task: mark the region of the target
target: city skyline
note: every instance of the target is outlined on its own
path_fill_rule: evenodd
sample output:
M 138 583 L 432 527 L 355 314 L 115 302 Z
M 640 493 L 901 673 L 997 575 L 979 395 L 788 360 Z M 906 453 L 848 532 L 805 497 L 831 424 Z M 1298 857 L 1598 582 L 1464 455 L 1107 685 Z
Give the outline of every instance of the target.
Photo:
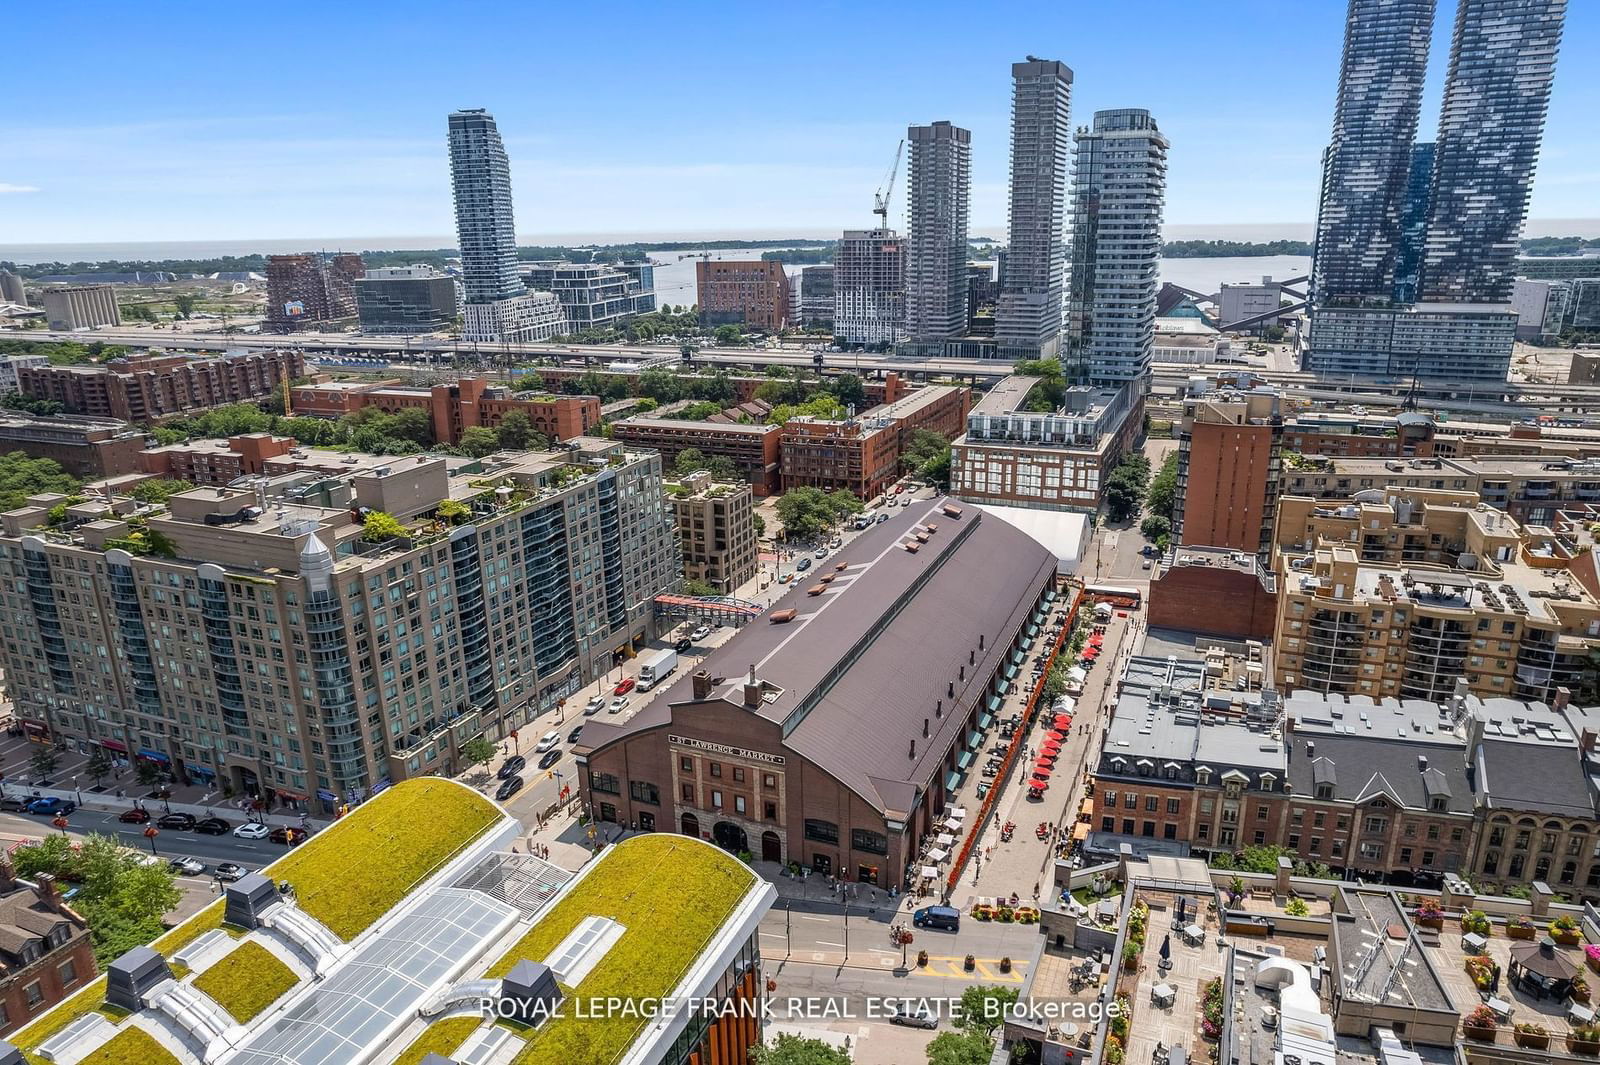
M 638 90 L 635 79 L 597 76 L 580 49 L 539 59 L 545 76 L 530 80 L 485 66 L 435 64 L 433 78 L 391 78 L 375 57 L 446 52 L 456 29 L 438 19 L 365 20 L 358 8 L 335 13 L 330 38 L 346 28 L 362 42 L 347 62 L 302 83 L 274 85 L 270 94 L 236 72 L 270 62 L 262 44 L 216 51 L 217 25 L 179 22 L 119 33 L 114 46 L 150 56 L 154 66 L 184 69 L 207 93 L 116 93 L 88 67 L 73 84 L 36 94 L 0 168 L 0 230 L 8 243 L 374 236 L 450 232 L 448 168 L 443 165 L 436 115 L 465 107 L 485 107 L 497 114 L 512 158 L 519 220 L 527 234 L 834 231 L 871 225 L 871 195 L 907 122 L 935 114 L 973 131 L 972 233 L 1004 237 L 1009 103 L 1005 66 L 1029 52 L 1056 57 L 1075 70 L 1079 113 L 1134 105 L 1159 113 L 1174 144 L 1168 215 L 1170 225 L 1309 225 L 1315 205 L 1320 153 L 1327 139 L 1327 85 L 1337 77 L 1343 4 L 1314 8 L 1289 27 L 1263 4 L 1232 7 L 1233 19 L 1183 21 L 1175 3 L 1160 23 L 1185 30 L 1141 49 L 1148 65 L 1132 65 L 1121 49 L 1073 47 L 1113 21 L 1114 13 L 1040 11 L 1023 33 L 984 25 L 936 42 L 933 17 L 908 26 L 895 10 L 851 17 L 851 33 L 868 34 L 879 19 L 927 45 L 915 64 L 861 67 L 846 56 L 794 52 L 793 89 L 747 103 L 724 100 L 729 128 L 690 119 L 704 85 L 671 56 L 686 30 L 669 15 L 636 8 L 631 32 L 607 43 L 611 68 L 641 70 L 652 111 L 594 106 Z M 1575 62 L 1558 79 L 1530 213 L 1534 219 L 1591 216 L 1600 175 L 1583 143 L 1584 116 L 1600 103 L 1600 86 Z M 24 15 L 14 26 L 17 85 L 51 82 L 45 33 L 70 32 L 87 58 L 113 47 L 91 5 L 66 14 Z M 761 15 L 742 15 L 729 25 L 724 69 L 786 61 L 792 52 L 742 47 L 770 27 Z M 1567 48 L 1577 55 L 1600 36 L 1600 13 L 1580 6 L 1568 12 Z M 1260 10 L 1262 27 L 1282 27 L 1254 52 L 1236 53 L 1229 27 Z M 547 88 L 567 78 L 587 79 L 584 108 L 566 108 Z M 1441 0 L 1432 42 L 1443 55 L 1456 4 Z M 1421 113 L 1437 115 L 1444 72 L 1431 70 Z M 847 25 L 841 12 L 816 13 L 819 29 Z M 507 31 L 514 37 L 524 15 L 507 11 Z M 904 193 L 898 190 L 892 217 L 903 217 Z M 610 129 L 608 114 L 637 115 Z M 1244 160 L 1252 181 L 1235 180 Z

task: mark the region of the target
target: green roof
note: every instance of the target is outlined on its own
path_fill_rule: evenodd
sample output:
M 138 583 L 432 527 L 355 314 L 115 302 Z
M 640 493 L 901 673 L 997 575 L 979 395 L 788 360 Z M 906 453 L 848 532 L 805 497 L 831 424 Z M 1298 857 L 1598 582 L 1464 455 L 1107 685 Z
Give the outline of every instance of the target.
M 439 870 L 504 816 L 496 805 L 466 786 L 444 778 L 425 777 L 395 784 L 262 870 L 275 881 L 287 880 L 294 885 L 299 906 L 347 942 L 356 937 L 425 880 Z M 44 1061 L 33 1054 L 37 1046 L 75 1019 L 103 1006 L 106 979 L 102 976 L 8 1038 L 36 1063 Z M 225 903 L 218 899 L 150 944 L 167 958 L 204 933 L 221 926 Z
M 247 1024 L 300 982 L 295 973 L 267 948 L 254 941 L 245 941 L 195 978 L 194 987 L 212 998 L 239 1023 Z
M 588 916 L 610 917 L 626 931 L 573 991 L 585 997 L 614 996 L 649 999 L 670 994 L 757 881 L 751 869 L 709 844 L 679 835 L 662 833 L 637 836 L 612 846 L 549 908 L 523 938 L 488 969 L 488 977 L 502 976 L 521 960 L 543 961 Z M 648 1020 L 644 1016 L 580 1017 L 565 1015 L 552 1018 L 526 1034 L 528 1043 L 515 1059 L 516 1065 L 610 1065 L 631 1046 Z

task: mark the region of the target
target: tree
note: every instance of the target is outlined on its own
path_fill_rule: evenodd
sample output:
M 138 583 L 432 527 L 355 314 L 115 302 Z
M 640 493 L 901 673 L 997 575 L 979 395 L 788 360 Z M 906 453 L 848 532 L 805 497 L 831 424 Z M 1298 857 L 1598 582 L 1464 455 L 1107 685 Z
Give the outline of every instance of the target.
M 1140 497 L 1138 489 L 1127 481 L 1109 481 L 1104 494 L 1109 519 L 1114 522 L 1126 521 L 1139 509 Z
M 764 537 L 766 530 L 766 524 L 763 516 L 756 512 L 752 517 L 755 534 L 757 538 Z M 1588 706 L 1593 704 L 1584 704 Z
M 819 489 L 809 486 L 789 490 L 778 499 L 776 509 L 788 538 L 803 541 L 815 540 L 831 529 L 837 519 L 830 497 Z
M 96 744 L 91 752 L 85 768 L 88 775 L 93 779 L 95 786 L 99 786 L 104 778 L 112 773 L 115 766 L 103 747 Z
M 1172 524 L 1168 518 L 1155 514 L 1149 514 L 1142 521 L 1140 527 L 1141 534 L 1151 541 L 1162 541 L 1170 536 Z
M 470 517 L 471 511 L 467 505 L 457 500 L 451 499 L 446 499 L 441 501 L 436 511 L 437 516 L 453 525 L 458 524 Z
M 142 502 L 155 505 L 164 505 L 172 495 L 191 490 L 195 487 L 191 482 L 179 479 L 153 479 L 140 482 L 130 493 L 132 497 Z
M 1065 671 L 1060 661 L 1057 661 L 1046 675 L 1042 686 L 1041 697 L 1046 703 L 1052 703 L 1065 694 L 1066 684 Z
M 648 413 L 657 409 L 660 405 L 658 401 L 648 397 L 644 397 L 639 399 L 634 408 L 636 413 Z
M 674 402 L 683 398 L 683 387 L 677 375 L 666 369 L 655 367 L 644 370 L 638 377 L 638 391 L 640 395 L 653 399 L 660 403 Z
M 961 995 L 961 1014 L 959 1022 L 961 1028 L 970 1031 L 992 1032 L 1003 1023 L 1005 1011 L 1018 1000 L 1018 991 L 997 985 L 976 985 L 966 988 Z
M 927 1065 L 987 1065 L 993 1054 L 992 1040 L 989 1034 L 980 1031 L 942 1032 L 927 1045 Z
M 749 1054 L 750 1065 L 851 1065 L 852 1059 L 848 1052 L 838 1049 L 819 1039 L 807 1038 L 781 1032 L 772 1046 L 758 1045 L 751 1048 Z
M 684 420 L 702 421 L 720 412 L 723 408 L 720 404 L 712 401 L 698 401 L 688 405 L 679 412 L 677 417 Z
M 1150 513 L 1169 519 L 1174 516 L 1176 501 L 1178 455 L 1176 450 L 1168 455 L 1161 468 L 1149 485 L 1146 501 L 1146 508 Z
M 724 482 L 732 482 L 740 480 L 740 476 L 738 468 L 731 458 L 723 455 L 712 455 L 705 459 L 703 468 L 712 476 L 713 480 Z
M 701 597 L 715 596 L 721 594 L 714 586 L 705 581 L 691 578 L 686 578 L 683 582 L 682 590 L 685 595 Z
M 481 734 L 465 742 L 460 749 L 461 758 L 465 769 L 470 769 L 486 763 L 494 757 L 498 749 L 497 745 L 491 740 Z
M 844 373 L 834 380 L 832 391 L 842 405 L 855 407 L 858 412 L 867 407 L 866 391 L 860 377 L 852 373 Z
M 57 755 L 53 747 L 46 745 L 38 745 L 32 752 L 30 756 L 30 764 L 36 777 L 40 779 L 48 779 L 51 773 L 57 768 L 58 762 Z
M 503 417 L 497 429 L 497 440 L 501 448 L 516 450 L 526 449 L 534 435 L 531 422 L 526 413 L 520 410 L 511 410 Z
M 386 512 L 375 510 L 368 513 L 363 523 L 362 539 L 368 542 L 382 542 L 405 535 L 405 527 L 395 518 Z
M 0 510 L 11 510 L 23 506 L 28 496 L 44 493 L 72 494 L 78 489 L 80 482 L 64 470 L 56 461 L 49 459 L 33 459 L 20 450 L 0 455 Z
M 714 332 L 715 341 L 718 345 L 727 346 L 740 344 L 743 340 L 743 332 L 738 325 L 727 324 L 718 327 Z
M 198 301 L 198 297 L 193 293 L 185 292 L 174 294 L 174 304 L 176 313 L 179 318 L 187 320 L 191 317 Z
M 463 453 L 470 457 L 480 458 L 500 449 L 499 434 L 493 429 L 483 426 L 472 426 L 463 431 L 458 445 Z
M 155 763 L 143 758 L 134 759 L 134 769 L 136 779 L 141 786 L 152 787 L 159 781 L 162 772 Z
M 674 462 L 673 469 L 676 474 L 682 475 L 694 472 L 704 468 L 706 459 L 702 451 L 695 448 L 686 448 L 679 452 Z

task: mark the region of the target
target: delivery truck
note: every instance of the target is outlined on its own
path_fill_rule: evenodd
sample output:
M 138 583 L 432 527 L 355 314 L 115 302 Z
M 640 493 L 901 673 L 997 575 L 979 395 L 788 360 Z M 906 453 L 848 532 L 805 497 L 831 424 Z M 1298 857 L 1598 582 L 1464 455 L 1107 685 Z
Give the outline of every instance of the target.
M 638 676 L 638 691 L 648 691 L 674 671 L 678 663 L 678 653 L 671 649 L 662 649 L 647 655 L 642 659 Z

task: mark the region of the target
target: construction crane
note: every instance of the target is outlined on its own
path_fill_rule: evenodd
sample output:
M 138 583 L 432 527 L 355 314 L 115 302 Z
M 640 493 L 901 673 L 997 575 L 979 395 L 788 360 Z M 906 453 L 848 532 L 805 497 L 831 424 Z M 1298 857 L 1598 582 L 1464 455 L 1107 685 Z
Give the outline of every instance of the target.
M 873 211 L 878 215 L 880 220 L 879 229 L 887 230 L 887 215 L 893 187 L 898 171 L 898 167 L 905 143 L 903 137 L 898 143 L 894 159 L 884 182 L 874 196 L 874 206 Z

